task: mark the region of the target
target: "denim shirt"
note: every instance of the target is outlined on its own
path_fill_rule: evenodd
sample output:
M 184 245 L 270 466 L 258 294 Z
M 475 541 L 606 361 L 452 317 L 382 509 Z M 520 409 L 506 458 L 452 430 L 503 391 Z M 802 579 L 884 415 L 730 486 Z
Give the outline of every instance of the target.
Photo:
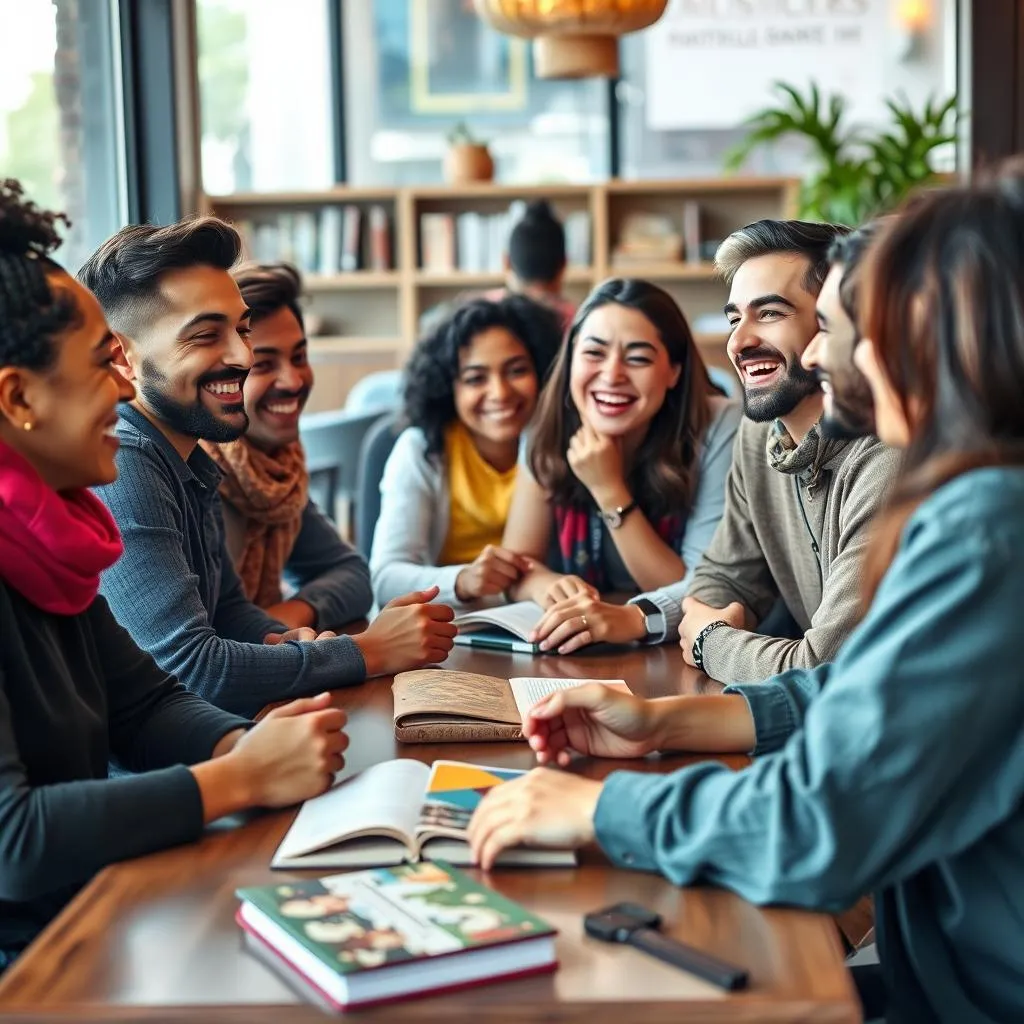
M 736 773 L 715 762 L 693 765 L 667 776 L 619 772 L 605 782 L 594 818 L 598 841 L 615 863 L 662 872 L 679 885 L 703 880 L 731 888 L 752 901 L 838 910 L 874 890 L 880 955 L 889 992 L 888 1023 L 939 1021 L 955 1024 L 1024 1020 L 1024 701 L 1019 622 L 1024 593 L 1024 469 L 1020 468 L 987 468 L 964 473 L 923 501 L 904 529 L 899 550 L 867 614 L 831 665 L 790 671 L 767 682 L 730 687 L 747 700 L 756 728 L 758 760 Z
M 119 561 L 102 575 L 101 589 L 117 619 L 164 670 L 177 676 L 186 687 L 226 710 L 251 716 L 269 703 L 363 681 L 366 667 L 358 646 L 348 637 L 271 646 L 262 643 L 267 633 L 284 631 L 285 627 L 246 599 L 226 549 L 218 487 L 221 472 L 197 445 L 186 462 L 156 426 L 131 405 L 121 405 L 119 425 L 118 480 L 96 491 L 115 517 L 126 547 Z

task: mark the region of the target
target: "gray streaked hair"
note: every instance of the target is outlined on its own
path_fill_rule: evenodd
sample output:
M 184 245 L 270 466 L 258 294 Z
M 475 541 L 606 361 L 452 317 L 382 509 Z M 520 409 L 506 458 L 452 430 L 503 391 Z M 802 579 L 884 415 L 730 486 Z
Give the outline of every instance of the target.
M 815 295 L 819 292 L 830 267 L 829 253 L 834 242 L 850 232 L 850 228 L 841 225 L 793 220 L 779 220 L 763 219 L 747 225 L 732 233 L 719 247 L 715 256 L 715 267 L 729 285 L 739 268 L 750 259 L 773 254 L 791 254 L 804 257 L 810 264 L 802 285 L 808 293 Z

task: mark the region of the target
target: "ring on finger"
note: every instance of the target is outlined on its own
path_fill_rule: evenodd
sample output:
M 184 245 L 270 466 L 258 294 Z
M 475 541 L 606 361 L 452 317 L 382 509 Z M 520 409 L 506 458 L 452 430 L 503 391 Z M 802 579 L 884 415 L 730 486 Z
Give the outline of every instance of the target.
M 584 613 L 581 617 L 581 623 L 584 630 L 588 629 L 588 625 L 587 618 Z

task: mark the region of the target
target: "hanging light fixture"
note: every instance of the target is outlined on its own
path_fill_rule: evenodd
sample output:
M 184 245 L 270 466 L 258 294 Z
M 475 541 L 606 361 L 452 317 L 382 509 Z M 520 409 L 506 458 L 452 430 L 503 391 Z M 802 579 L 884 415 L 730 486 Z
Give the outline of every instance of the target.
M 542 78 L 618 77 L 619 71 L 618 37 L 650 26 L 664 13 L 668 0 L 473 0 L 478 16 L 503 33 L 534 39 L 534 63 L 537 75 Z

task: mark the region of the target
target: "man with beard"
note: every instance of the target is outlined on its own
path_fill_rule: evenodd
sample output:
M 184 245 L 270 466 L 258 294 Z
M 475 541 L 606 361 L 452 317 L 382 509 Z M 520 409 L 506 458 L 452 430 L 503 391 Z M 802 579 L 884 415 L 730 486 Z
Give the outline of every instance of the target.
M 223 473 L 220 487 L 227 547 L 247 598 L 289 627 L 334 627 L 365 616 L 374 602 L 368 565 L 342 538 L 309 496 L 309 476 L 299 436 L 299 420 L 314 383 L 300 304 L 301 279 L 295 267 L 283 263 L 243 266 L 232 271 L 243 301 L 250 311 L 250 343 L 254 360 L 242 390 L 249 427 L 241 438 L 227 442 L 201 441 L 201 445 Z M 293 589 L 287 600 L 282 600 L 282 579 Z
M 117 482 L 98 490 L 117 521 L 124 540 L 124 556 L 103 575 L 101 589 L 118 620 L 161 666 L 211 703 L 250 716 L 268 704 L 443 660 L 451 648 L 455 632 L 451 608 L 430 604 L 437 588 L 392 601 L 362 634 L 339 637 L 307 627 L 292 629 L 247 600 L 226 549 L 218 490 L 222 475 L 198 441 L 233 442 L 249 425 L 242 390 L 254 361 L 249 342 L 251 313 L 229 271 L 239 258 L 240 238 L 233 228 L 215 218 L 200 218 L 167 226 L 135 225 L 124 228 L 100 247 L 78 275 L 97 296 L 120 345 L 114 364 L 136 387 L 136 398 L 121 407 Z
M 734 233 L 720 246 L 715 262 L 731 288 L 725 311 L 732 329 L 727 350 L 743 385 L 745 416 L 737 435 L 723 518 L 682 602 L 680 643 L 687 661 L 725 683 L 759 681 L 793 668 L 813 667 L 832 659 L 858 619 L 860 567 L 871 522 L 883 502 L 897 467 L 897 455 L 872 436 L 851 440 L 848 432 L 864 428 L 863 412 L 847 423 L 845 407 L 833 411 L 833 420 L 848 429 L 841 437 L 821 421 L 825 402 L 815 371 L 800 362 L 819 329 L 817 298 L 829 270 L 829 251 L 847 232 L 841 227 L 792 221 L 758 221 Z M 777 613 L 780 602 L 795 623 L 794 636 L 777 636 Z M 838 325 L 837 310 L 829 305 L 824 322 Z

